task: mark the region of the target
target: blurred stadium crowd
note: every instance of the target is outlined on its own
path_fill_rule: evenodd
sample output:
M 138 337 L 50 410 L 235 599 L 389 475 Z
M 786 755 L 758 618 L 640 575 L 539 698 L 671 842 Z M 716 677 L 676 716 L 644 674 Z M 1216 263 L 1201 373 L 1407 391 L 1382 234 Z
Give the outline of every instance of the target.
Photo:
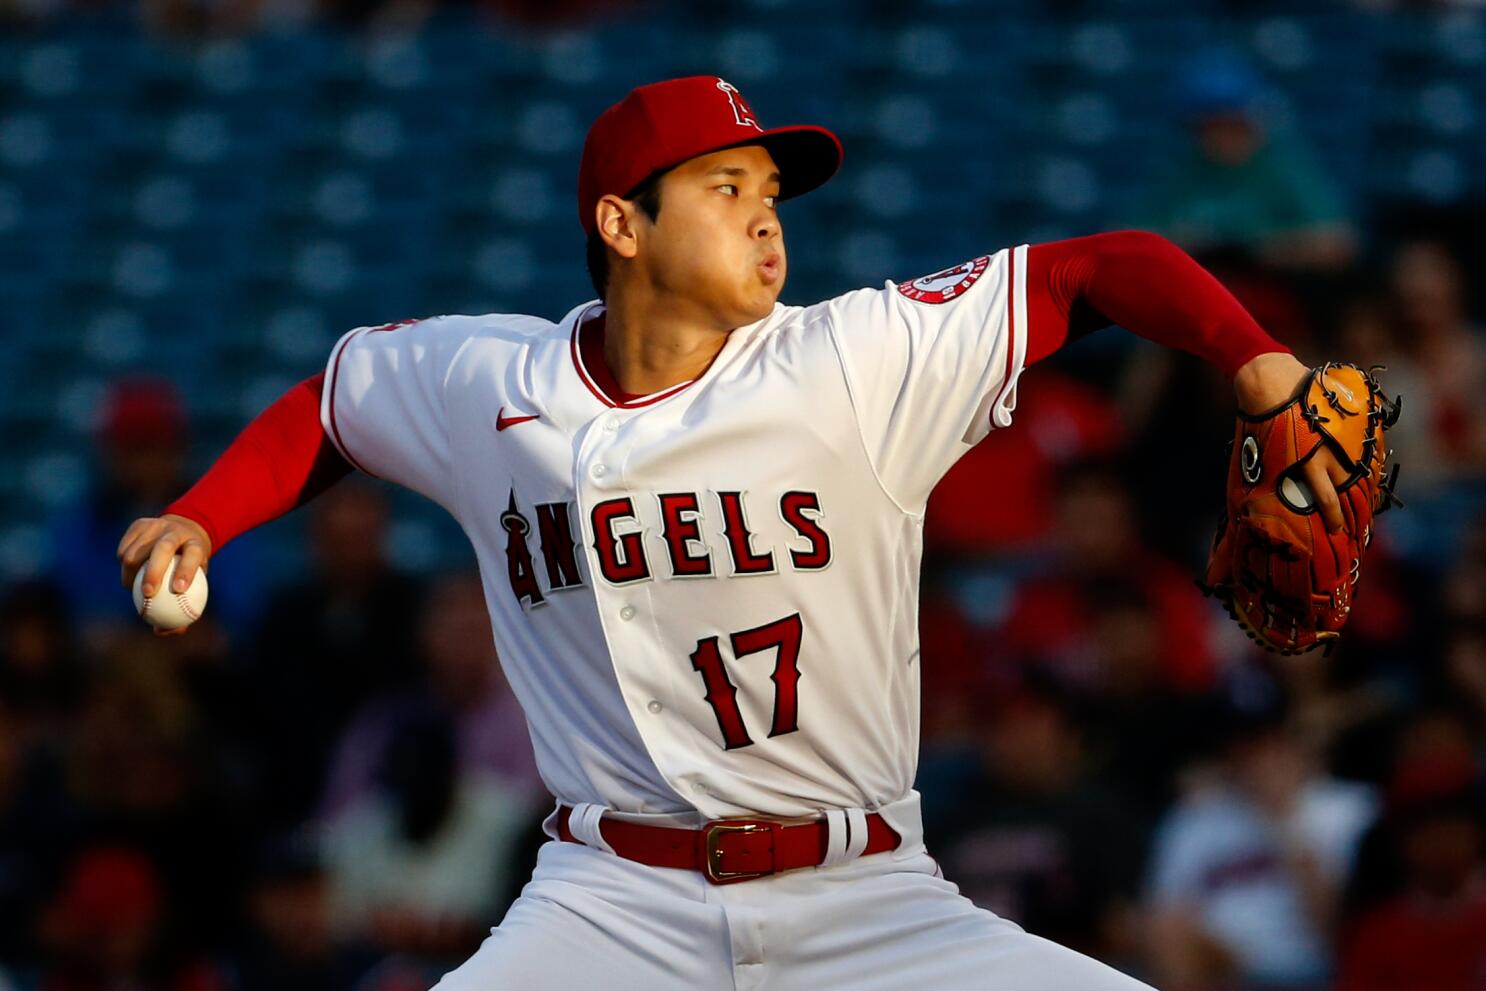
M 0 4 L 0 430 L 0 990 L 423 989 L 475 947 L 527 876 L 550 800 L 535 773 L 524 722 L 500 676 L 472 559 L 452 523 L 411 497 L 351 478 L 299 514 L 234 542 L 213 560 L 211 609 L 187 637 L 157 640 L 134 618 L 112 554 L 130 519 L 157 514 L 267 401 L 318 367 L 342 329 L 429 313 L 512 310 L 556 317 L 589 295 L 569 195 L 585 123 L 636 83 L 698 70 L 729 75 L 770 123 L 820 119 L 846 138 L 844 174 L 782 213 L 791 251 L 790 303 L 920 274 L 997 247 L 1128 226 L 1161 230 L 1199 256 L 1301 359 L 1381 363 L 1406 412 L 1391 439 L 1407 510 L 1383 516 L 1348 636 L 1333 655 L 1263 656 L 1194 586 L 1220 502 L 1232 388 L 1202 363 L 1106 329 L 1026 374 L 1014 425 L 974 449 L 937 491 L 925 532 L 922 775 L 931 850 L 967 896 L 1040 934 L 1109 960 L 1167 990 L 1461 991 L 1486 987 L 1486 340 L 1479 284 L 1486 201 L 1486 20 L 1472 5 L 1174 0 L 867 3 L 754 0 L 720 10 L 663 2 L 490 3 L 9 0 Z

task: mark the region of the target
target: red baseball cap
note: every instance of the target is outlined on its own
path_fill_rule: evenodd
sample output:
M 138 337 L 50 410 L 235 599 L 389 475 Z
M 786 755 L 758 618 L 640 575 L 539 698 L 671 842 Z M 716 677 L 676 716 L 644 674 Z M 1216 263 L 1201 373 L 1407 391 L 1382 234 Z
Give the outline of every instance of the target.
M 763 145 L 781 168 L 781 201 L 811 191 L 826 182 L 839 168 L 843 153 L 840 141 L 830 130 L 809 124 L 764 130 L 737 87 L 717 76 L 691 76 L 638 87 L 602 114 L 591 127 L 585 140 L 578 182 L 578 206 L 583 229 L 591 235 L 595 229 L 594 206 L 604 194 L 625 196 L 651 175 L 704 154 L 741 145 Z
M 178 391 L 169 380 L 150 377 L 127 378 L 116 383 L 105 398 L 99 420 L 99 433 L 104 442 L 117 445 L 136 445 L 154 442 L 178 443 L 186 439 L 188 420 L 186 408 Z

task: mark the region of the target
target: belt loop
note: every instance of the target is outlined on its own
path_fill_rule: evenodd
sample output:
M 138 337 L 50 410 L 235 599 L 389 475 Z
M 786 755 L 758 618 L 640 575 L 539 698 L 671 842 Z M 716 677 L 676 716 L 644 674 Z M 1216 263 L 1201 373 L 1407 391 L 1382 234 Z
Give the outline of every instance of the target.
M 574 807 L 569 819 L 568 827 L 574 837 L 582 843 L 602 850 L 613 855 L 614 850 L 601 834 L 600 821 L 605 810 L 605 806 L 589 803 L 581 803 Z
M 850 860 L 859 857 L 866 847 L 869 838 L 868 834 L 867 817 L 865 810 L 857 808 L 844 809 L 849 829 L 848 842 L 844 859 Z
M 848 826 L 845 813 L 837 808 L 823 811 L 827 827 L 827 841 L 825 854 L 821 862 L 821 867 L 829 867 L 844 863 L 847 858 L 846 852 L 848 843 Z

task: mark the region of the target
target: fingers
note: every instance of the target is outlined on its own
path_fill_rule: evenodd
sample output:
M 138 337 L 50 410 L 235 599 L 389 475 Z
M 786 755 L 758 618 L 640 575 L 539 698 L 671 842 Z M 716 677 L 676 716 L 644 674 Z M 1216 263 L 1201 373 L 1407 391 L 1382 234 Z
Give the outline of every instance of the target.
M 185 541 L 180 548 L 180 558 L 172 584 L 172 591 L 183 592 L 187 590 L 198 568 L 202 566 L 206 555 L 205 548 L 200 541 L 193 538 Z
M 179 536 L 173 532 L 167 531 L 158 538 L 149 552 L 148 559 L 144 567 L 144 576 L 142 592 L 145 597 L 152 597 L 162 586 L 166 570 L 179 545 Z
M 121 564 L 121 584 L 130 589 L 141 567 L 145 573 L 141 590 L 146 597 L 153 596 L 161 586 L 171 557 L 179 552 L 181 558 L 172 587 L 176 591 L 186 591 L 198 570 L 206 569 L 210 551 L 208 539 L 198 524 L 185 519 L 168 516 L 135 520 L 121 539 L 117 551 Z
M 116 556 L 122 558 L 126 549 L 136 537 L 140 531 L 154 521 L 150 519 L 137 519 L 130 525 L 121 538 L 116 549 Z
M 121 540 L 117 553 L 121 563 L 121 583 L 126 588 L 132 588 L 135 575 L 147 557 L 155 540 L 166 525 L 165 521 L 157 518 L 144 518 L 136 521 L 130 526 Z
M 1328 532 L 1334 533 L 1345 529 L 1345 522 L 1339 498 L 1325 460 L 1317 454 L 1302 466 L 1302 473 L 1311 490 Z M 1334 458 L 1329 460 L 1335 465 Z

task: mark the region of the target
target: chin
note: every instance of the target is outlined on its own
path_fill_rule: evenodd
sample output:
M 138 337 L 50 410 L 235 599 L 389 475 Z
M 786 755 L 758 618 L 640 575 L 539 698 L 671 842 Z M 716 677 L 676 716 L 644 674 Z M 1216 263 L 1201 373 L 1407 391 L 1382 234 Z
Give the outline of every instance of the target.
M 738 325 L 741 326 L 757 322 L 766 318 L 773 312 L 774 304 L 772 300 L 765 304 L 745 310 L 743 316 Z
M 765 289 L 761 295 L 752 300 L 747 308 L 751 315 L 748 322 L 755 322 L 763 319 L 771 314 L 776 304 L 779 294 L 778 289 L 782 287 L 781 283 Z

